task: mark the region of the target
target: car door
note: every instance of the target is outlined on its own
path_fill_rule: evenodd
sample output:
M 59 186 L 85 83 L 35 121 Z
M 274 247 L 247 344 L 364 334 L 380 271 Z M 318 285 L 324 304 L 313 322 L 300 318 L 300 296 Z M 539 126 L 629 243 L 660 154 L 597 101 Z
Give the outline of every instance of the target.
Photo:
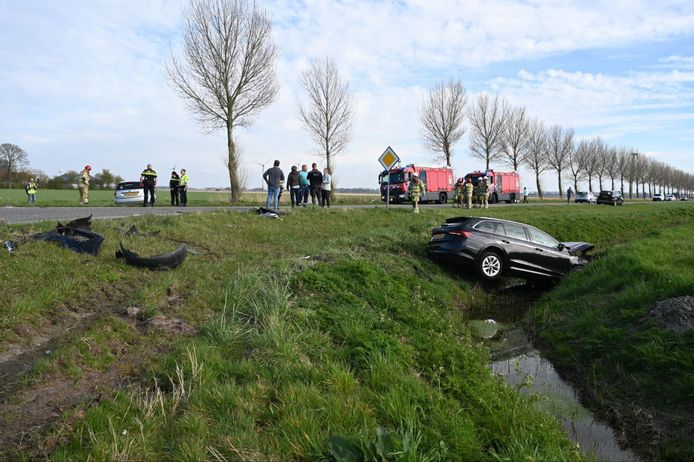
M 526 228 L 531 241 L 533 244 L 533 252 L 534 256 L 532 260 L 536 270 L 540 273 L 553 277 L 559 277 L 569 271 L 570 267 L 570 257 L 567 252 L 560 251 L 558 247 L 559 242 L 547 234 L 531 226 L 527 226 Z
M 529 241 L 526 233 L 525 228 L 522 224 L 510 222 L 497 222 L 497 233 L 501 235 L 500 240 L 507 254 L 509 267 L 510 271 L 526 273 L 533 268 L 532 259 L 534 256 L 534 247 Z

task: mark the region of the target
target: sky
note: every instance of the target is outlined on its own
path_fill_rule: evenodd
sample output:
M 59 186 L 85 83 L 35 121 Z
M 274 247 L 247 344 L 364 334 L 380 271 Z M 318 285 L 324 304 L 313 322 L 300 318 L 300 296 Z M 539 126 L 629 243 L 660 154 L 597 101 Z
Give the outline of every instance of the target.
M 355 94 L 355 117 L 352 140 L 337 160 L 333 177 L 339 187 L 376 187 L 380 167 L 377 158 L 390 145 L 404 162 L 434 166 L 433 154 L 423 146 L 418 112 L 430 88 L 441 80 L 460 79 L 466 87 L 469 103 L 481 92 L 497 94 L 548 124 L 574 128 L 578 139 L 599 136 L 612 146 L 626 146 L 685 171 L 694 172 L 694 2 L 674 0 L 544 1 L 478 0 L 345 0 L 257 1 L 270 14 L 279 51 L 276 67 L 280 88 L 276 102 L 258 114 L 252 127 L 236 130 L 248 187 L 260 187 L 262 169 L 278 158 L 286 172 L 294 164 L 321 162 L 314 144 L 298 117 L 297 105 L 302 98 L 299 76 L 313 58 L 330 56 Z M 171 167 L 188 169 L 192 187 L 228 187 L 225 133 L 208 133 L 188 111 L 167 80 L 164 65 L 173 53 L 180 53 L 184 0 L 0 0 L 0 143 L 15 143 L 27 151 L 31 167 L 53 175 L 91 165 L 96 172 L 106 168 L 126 179 L 137 179 L 148 162 L 166 178 Z M 456 176 L 485 167 L 481 161 L 471 158 L 466 135 L 453 149 L 453 168 Z M 556 177 L 547 173 L 542 182 L 545 190 L 557 190 Z M 521 168 L 521 181 L 534 191 L 534 177 Z M 509 170 L 497 161 L 491 165 L 498 170 Z

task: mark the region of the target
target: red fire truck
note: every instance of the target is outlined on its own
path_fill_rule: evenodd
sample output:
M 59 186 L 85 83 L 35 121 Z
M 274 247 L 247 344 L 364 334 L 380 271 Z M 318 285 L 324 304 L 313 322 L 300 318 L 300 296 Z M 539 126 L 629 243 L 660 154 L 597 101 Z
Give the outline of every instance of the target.
M 489 179 L 490 190 L 489 203 L 495 203 L 499 201 L 503 201 L 512 203 L 517 201 L 521 197 L 520 192 L 520 178 L 518 172 L 496 172 L 493 170 L 476 171 L 466 174 L 464 179 L 471 178 L 473 185 L 477 186 L 478 182 L 485 177 Z
M 390 202 L 404 202 L 410 200 L 408 186 L 412 175 L 416 174 L 423 183 L 424 181 L 425 191 L 421 198 L 421 202 L 432 202 L 445 203 L 453 197 L 454 183 L 452 169 L 444 167 L 424 167 L 411 164 L 402 167 L 391 169 L 389 173 L 385 171 L 380 174 L 379 177 L 381 200 L 386 201 L 389 196 Z M 388 197 L 388 189 L 390 190 Z

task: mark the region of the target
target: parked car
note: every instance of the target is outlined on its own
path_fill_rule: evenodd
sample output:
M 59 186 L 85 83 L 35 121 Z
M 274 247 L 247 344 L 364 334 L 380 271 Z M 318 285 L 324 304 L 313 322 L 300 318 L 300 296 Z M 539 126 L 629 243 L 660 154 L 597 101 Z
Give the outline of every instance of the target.
M 665 196 L 665 201 L 672 201 L 676 200 L 675 196 L 673 194 L 669 194 Z
M 144 204 L 144 191 L 143 187 L 139 181 L 128 181 L 126 182 L 122 182 L 117 184 L 114 194 L 114 204 L 131 204 L 135 203 Z
M 575 198 L 575 203 L 586 203 L 591 204 L 596 202 L 595 196 L 594 196 L 592 192 L 577 192 Z
M 560 242 L 546 233 L 532 226 L 517 222 L 485 217 L 460 217 L 447 219 L 445 224 L 433 229 L 427 249 L 429 256 L 435 259 L 448 260 L 458 264 L 462 263 L 474 268 L 482 279 L 491 281 L 503 276 L 516 276 L 532 280 L 545 279 L 558 280 L 573 269 L 587 263 L 584 254 L 592 249 L 594 245 L 583 242 Z
M 680 199 L 680 201 L 688 201 L 688 198 L 685 196 L 681 196 Z
M 652 198 L 653 201 L 663 201 L 664 199 L 664 195 L 661 193 L 657 193 L 653 195 Z
M 623 205 L 623 198 L 620 191 L 601 191 L 598 196 L 597 200 L 597 204 L 616 205 Z

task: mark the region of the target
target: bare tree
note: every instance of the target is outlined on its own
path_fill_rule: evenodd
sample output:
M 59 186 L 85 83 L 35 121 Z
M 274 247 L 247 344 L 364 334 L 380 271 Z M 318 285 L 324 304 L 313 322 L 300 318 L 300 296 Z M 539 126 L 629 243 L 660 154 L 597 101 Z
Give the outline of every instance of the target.
M 447 167 L 451 166 L 452 147 L 461 139 L 465 132 L 463 124 L 465 107 L 467 99 L 465 89 L 460 80 L 452 80 L 447 83 L 441 82 L 431 89 L 428 97 L 424 103 L 420 113 L 420 119 L 422 126 L 422 132 L 423 142 L 426 148 L 437 154 L 435 160 L 445 160 Z
M 579 189 L 578 183 L 586 177 L 586 173 L 585 169 L 587 160 L 590 153 L 590 148 L 588 140 L 582 140 L 569 152 L 568 168 L 572 176 L 575 190 L 577 193 Z
M 490 97 L 486 94 L 480 94 L 475 103 L 469 110 L 470 134 L 470 148 L 472 156 L 484 160 L 486 164 L 484 168 L 489 169 L 491 160 L 499 156 L 503 149 L 502 139 L 507 111 L 507 105 L 504 100 L 500 100 L 498 96 Z
M 547 159 L 547 131 L 541 121 L 534 120 L 530 124 L 529 128 L 528 147 L 528 151 L 524 160 L 529 169 L 535 174 L 537 191 L 540 199 L 543 199 L 543 193 L 541 185 L 540 177 L 542 173 L 549 169 L 549 165 Z
M 518 167 L 523 161 L 527 151 L 529 124 L 529 120 L 527 116 L 525 107 L 517 107 L 508 111 L 504 126 L 502 140 L 502 149 L 504 162 L 513 168 L 514 171 L 518 171 Z
M 302 73 L 300 80 L 305 90 L 308 101 L 305 106 L 299 103 L 299 112 L 301 119 L 314 141 L 318 144 L 320 155 L 325 157 L 326 165 L 332 173 L 334 159 L 346 146 L 350 142 L 353 123 L 353 96 L 348 82 L 340 77 L 333 61 L 328 57 L 312 61 L 309 68 Z
M 630 157 L 629 154 L 632 151 L 624 147 L 619 150 L 617 157 L 617 161 L 618 171 L 620 178 L 620 191 L 624 197 L 624 180 L 628 175 L 628 169 Z
M 256 114 L 275 100 L 278 88 L 274 64 L 278 52 L 271 35 L 271 21 L 266 12 L 248 0 L 193 0 L 184 17 L 184 49 L 182 59 L 173 54 L 166 68 L 172 85 L 186 101 L 189 108 L 210 131 L 226 129 L 228 158 L 227 165 L 231 186 L 231 201 L 237 203 L 240 197 L 239 164 L 235 149 L 234 128 L 250 126 Z
M 610 178 L 611 182 L 611 190 L 615 191 L 615 181 L 618 175 L 619 169 L 618 149 L 614 147 L 611 147 L 606 150 L 605 154 L 605 158 L 603 163 L 604 169 L 606 173 Z
M 24 167 L 28 165 L 28 158 L 27 154 L 23 149 L 16 145 L 8 143 L 0 144 L 0 165 L 5 174 L 6 185 L 9 189 L 11 185 L 11 176 L 16 172 L 19 167 Z
M 568 166 L 571 151 L 574 147 L 573 143 L 574 129 L 563 129 L 562 127 L 555 125 L 548 130 L 548 152 L 547 161 L 550 167 L 557 172 L 558 185 L 560 197 L 563 197 L 562 174 Z

